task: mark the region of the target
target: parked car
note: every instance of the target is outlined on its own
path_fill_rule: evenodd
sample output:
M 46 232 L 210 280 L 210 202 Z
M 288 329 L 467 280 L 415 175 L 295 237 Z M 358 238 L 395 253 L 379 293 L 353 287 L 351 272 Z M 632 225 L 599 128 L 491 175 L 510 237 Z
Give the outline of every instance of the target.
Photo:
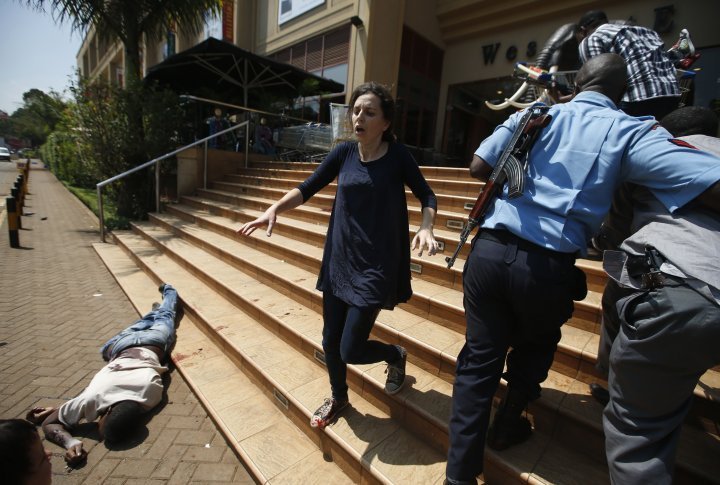
M 3 147 L 0 147 L 0 160 L 5 160 L 9 161 L 11 160 L 11 156 L 10 152 L 7 148 Z

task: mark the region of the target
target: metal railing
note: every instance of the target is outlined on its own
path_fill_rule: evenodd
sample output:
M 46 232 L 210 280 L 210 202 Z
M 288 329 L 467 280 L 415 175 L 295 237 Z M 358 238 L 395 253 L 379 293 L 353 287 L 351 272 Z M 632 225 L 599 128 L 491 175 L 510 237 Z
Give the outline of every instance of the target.
M 180 95 L 179 98 L 189 100 L 210 104 L 214 106 L 219 106 L 238 109 L 246 112 L 269 116 L 283 120 L 295 121 L 302 123 L 308 123 L 309 120 L 304 119 L 287 115 L 283 113 L 274 113 L 265 111 L 232 104 L 206 98 L 199 97 L 191 95 Z
M 214 138 L 239 129 L 245 126 L 245 163 L 247 167 L 249 152 L 249 121 L 245 121 L 236 125 L 194 142 L 154 159 L 126 171 L 96 184 L 97 192 L 99 218 L 101 242 L 105 243 L 105 233 L 104 216 L 102 192 L 103 187 L 123 178 L 131 174 L 155 165 L 155 190 L 156 212 L 160 212 L 160 162 L 174 156 L 183 151 L 198 145 L 204 144 L 203 188 L 207 188 L 207 167 L 208 141 Z

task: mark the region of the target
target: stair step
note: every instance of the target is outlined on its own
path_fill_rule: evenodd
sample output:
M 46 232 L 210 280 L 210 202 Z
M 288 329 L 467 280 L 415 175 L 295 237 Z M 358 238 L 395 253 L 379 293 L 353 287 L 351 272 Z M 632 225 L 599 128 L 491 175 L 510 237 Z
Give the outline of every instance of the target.
M 197 189 L 197 194 L 203 197 L 259 210 L 264 211 L 286 193 L 282 190 L 274 191 L 263 191 L 268 196 L 249 195 L 215 189 Z M 282 214 L 286 216 L 290 213 L 301 214 L 305 217 L 311 217 L 311 220 L 321 222 L 329 217 L 335 197 L 326 195 L 316 195 L 300 207 Z M 441 208 L 437 212 L 435 218 L 435 228 L 449 231 L 459 235 L 467 220 L 467 213 L 450 211 Z M 418 226 L 422 221 L 422 213 L 419 206 L 415 207 L 408 205 L 408 223 Z M 313 209 L 314 216 L 310 216 L 307 209 Z
M 280 192 L 278 198 L 288 191 L 299 186 L 305 180 L 301 178 L 285 178 L 267 177 L 250 173 L 228 174 L 224 180 L 213 182 L 212 187 L 219 190 L 252 195 L 259 195 L 266 189 L 271 189 Z M 462 213 L 469 213 L 477 197 L 441 194 L 436 193 L 437 205 L 444 210 Z M 337 190 L 337 185 L 334 181 L 320 190 L 317 194 L 334 197 Z M 409 206 L 417 207 L 421 204 L 407 187 L 405 191 L 407 201 Z
M 227 209 L 232 211 L 231 207 L 254 210 L 263 212 L 278 199 L 240 194 L 221 190 L 199 189 L 197 197 L 183 197 L 182 201 L 200 208 L 220 202 L 226 204 Z M 434 230 L 437 239 L 443 243 L 444 249 L 443 254 L 448 256 L 453 253 L 459 241 L 459 234 L 467 220 L 467 214 L 440 210 Z M 282 214 L 282 218 L 297 219 L 316 224 L 327 226 L 332 204 L 327 201 L 318 206 L 305 204 Z M 607 278 L 603 270 L 601 262 L 583 259 L 579 259 L 576 264 L 586 273 L 589 290 L 602 293 Z M 416 209 L 409 209 L 411 230 L 413 235 L 420 222 L 420 211 Z M 454 268 L 461 268 L 470 249 L 471 237 L 463 247 Z M 440 265 L 445 267 L 443 258 Z M 448 221 L 454 223 L 448 227 Z
M 460 196 L 471 197 L 475 200 L 485 184 L 476 179 L 469 177 L 469 171 L 466 171 L 467 177 L 448 179 L 438 172 L 428 171 L 422 166 L 421 171 L 425 176 L 426 180 L 436 194 L 455 195 Z M 311 175 L 317 165 L 311 166 L 304 165 L 302 166 L 287 168 L 275 166 L 268 168 L 246 168 L 240 169 L 239 173 L 245 175 L 255 175 L 268 176 L 280 179 L 299 179 L 304 180 Z
M 438 167 L 421 165 L 420 169 L 425 177 L 447 180 L 459 180 L 477 182 L 479 181 L 471 176 L 468 168 L 448 167 Z M 278 169 L 296 171 L 303 171 L 310 172 L 314 171 L 318 164 L 314 162 L 295 162 L 273 161 L 250 161 L 251 168 L 268 170 L 269 169 Z
M 232 447 L 259 483 L 297 480 L 301 483 L 312 483 L 319 474 L 333 483 L 354 483 L 332 462 L 326 461 L 311 439 L 298 430 L 290 419 L 262 392 L 208 336 L 203 333 L 195 322 L 194 312 L 188 311 L 178 326 L 176 345 L 172 353 L 173 362 Z M 164 257 L 146 249 L 146 256 L 157 269 L 154 280 L 139 269 L 118 246 L 97 243 L 94 247 L 138 311 L 146 310 L 157 297 L 158 281 L 171 281 L 179 290 L 180 297 L 186 307 L 192 304 L 185 302 L 188 293 L 198 291 L 198 285 L 193 283 L 192 277 L 168 266 Z
M 274 231 L 307 242 L 323 247 L 329 218 L 329 212 L 303 206 L 283 213 L 276 223 Z M 194 208 L 204 210 L 215 215 L 220 215 L 236 222 L 238 227 L 242 224 L 253 220 L 260 216 L 271 203 L 267 200 L 267 206 L 253 203 L 252 208 L 245 206 L 241 207 L 228 200 L 227 196 L 220 199 L 195 196 L 183 196 L 181 202 Z M 452 254 L 458 243 L 458 233 L 453 231 L 435 227 L 434 232 L 436 240 L 443 244 L 443 249 L 438 253 L 437 260 L 439 265 L 446 267 L 444 256 Z M 463 248 L 455 262 L 455 270 L 460 272 L 470 247 L 468 242 Z M 418 224 L 410 224 L 408 234 L 410 241 L 419 228 Z M 168 210 L 172 210 L 173 205 L 168 205 Z M 229 199 L 235 199 L 230 194 Z
M 277 197 L 264 197 L 234 193 L 227 191 L 212 189 L 198 189 L 197 194 L 204 197 L 229 202 L 263 211 L 281 197 L 285 193 L 282 191 L 276 192 Z M 467 214 L 462 212 L 455 212 L 441 209 L 436 212 L 435 227 L 445 229 L 459 234 L 467 221 Z M 316 195 L 301 207 L 307 209 L 315 209 L 315 215 L 312 220 L 321 221 L 329 216 L 334 200 L 334 196 Z M 422 221 L 422 215 L 419 207 L 408 206 L 409 224 L 419 225 Z M 297 211 L 297 208 L 292 210 Z

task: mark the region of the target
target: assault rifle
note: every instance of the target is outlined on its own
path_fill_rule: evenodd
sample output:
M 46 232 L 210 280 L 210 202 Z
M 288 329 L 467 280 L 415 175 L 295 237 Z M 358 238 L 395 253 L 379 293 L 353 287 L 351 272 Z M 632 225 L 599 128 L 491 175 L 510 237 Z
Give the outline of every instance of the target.
M 470 234 L 480 223 L 494 198 L 505 182 L 508 181 L 508 199 L 517 198 L 524 193 L 525 177 L 531 148 L 541 131 L 551 121 L 551 115 L 546 114 L 550 107 L 537 103 L 528 108 L 520 120 L 510 141 L 502 154 L 468 216 L 468 221 L 461 233 L 459 243 L 452 257 L 446 257 L 447 267 L 451 268 Z

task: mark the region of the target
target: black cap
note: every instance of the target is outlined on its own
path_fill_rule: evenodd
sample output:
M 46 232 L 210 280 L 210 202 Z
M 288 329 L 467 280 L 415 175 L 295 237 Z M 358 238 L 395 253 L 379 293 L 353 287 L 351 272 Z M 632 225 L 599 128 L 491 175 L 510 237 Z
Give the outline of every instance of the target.
M 594 24 L 606 23 L 608 22 L 608 18 L 604 11 L 598 10 L 594 10 L 584 13 L 578 22 L 578 26 L 581 28 L 586 28 L 596 25 Z

